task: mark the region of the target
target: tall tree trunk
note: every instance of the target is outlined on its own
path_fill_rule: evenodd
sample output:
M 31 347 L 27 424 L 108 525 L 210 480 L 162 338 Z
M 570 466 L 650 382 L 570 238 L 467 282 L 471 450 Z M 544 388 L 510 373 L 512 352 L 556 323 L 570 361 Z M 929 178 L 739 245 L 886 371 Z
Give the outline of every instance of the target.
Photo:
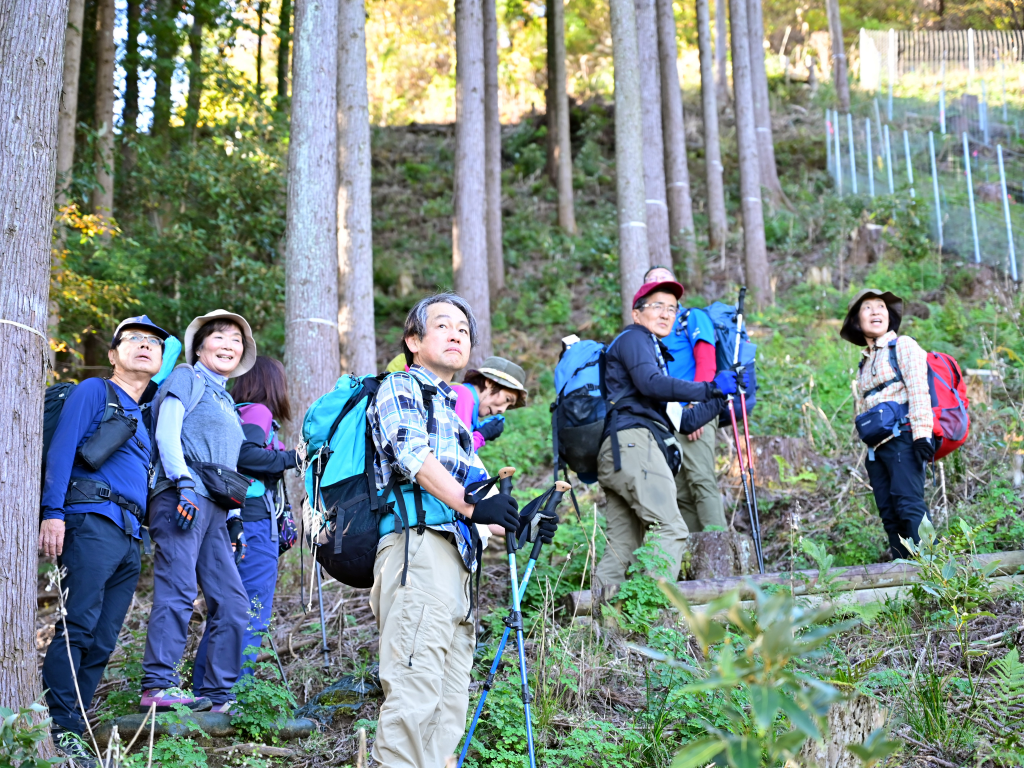
M 615 103 L 615 153 L 620 282 L 623 324 L 631 323 L 632 297 L 642 284 L 644 275 L 650 265 L 648 249 L 644 186 L 643 133 L 637 27 L 633 0 L 609 0 L 613 51 Z
M 377 373 L 377 359 L 375 335 L 371 203 L 371 133 L 369 119 L 365 30 L 366 17 L 364 0 L 339 0 L 338 13 L 337 121 L 338 129 L 337 180 L 337 219 L 339 282 L 338 324 L 342 369 L 364 375 Z
M 165 137 L 169 135 L 171 110 L 171 88 L 175 67 L 175 60 L 179 46 L 179 39 L 176 23 L 179 6 L 172 0 L 156 0 L 156 8 L 153 20 L 154 51 L 155 57 L 152 66 L 155 82 L 153 112 L 152 135 Z
M 279 42 L 277 61 L 277 92 L 275 106 L 276 111 L 287 111 L 288 97 L 288 88 L 290 65 L 291 21 L 292 5 L 291 0 L 281 0 L 279 16 L 278 38 Z
M 662 121 L 665 149 L 666 188 L 671 238 L 679 274 L 684 274 L 692 287 L 699 290 L 702 283 L 701 265 L 696 257 L 691 189 L 687 158 L 682 100 L 677 64 L 676 24 L 672 0 L 656 0 L 658 28 L 658 50 L 660 62 L 662 105 Z
M 556 171 L 558 202 L 558 224 L 568 234 L 577 234 L 577 225 L 575 219 L 569 107 L 566 83 L 567 79 L 564 19 L 564 0 L 549 0 L 548 8 L 551 12 L 546 21 L 551 28 L 549 37 L 554 46 L 552 54 L 549 58 L 549 83 L 555 115 L 554 163 Z
M 850 109 L 850 98 L 847 59 L 844 45 L 839 0 L 826 0 L 826 7 L 831 45 L 832 63 L 832 76 L 836 91 L 840 112 L 848 113 Z
M 288 163 L 285 286 L 285 359 L 296 420 L 290 430 L 295 437 L 306 409 L 317 398 L 331 389 L 339 376 L 339 351 L 337 331 L 338 293 L 337 228 L 337 36 L 337 0 L 299 0 L 296 4 L 293 102 Z
M 92 212 L 110 218 L 113 212 L 114 190 L 114 136 L 113 129 L 114 107 L 114 79 L 115 47 L 113 35 L 115 18 L 114 0 L 99 0 L 97 19 L 97 34 L 98 50 L 95 113 L 95 127 L 97 131 L 96 150 L 96 185 L 92 201 Z
M 715 0 L 715 32 L 714 51 L 716 67 L 715 80 L 717 91 L 717 101 L 723 107 L 728 104 L 729 96 L 727 62 L 728 43 L 727 28 L 727 12 L 729 0 Z
M 753 107 L 749 37 L 746 0 L 730 0 L 730 21 L 733 85 L 740 178 L 741 211 L 743 221 L 746 282 L 757 307 L 762 309 L 769 300 L 769 276 L 760 189 L 760 172 L 757 149 L 756 125 Z
M 705 170 L 706 176 L 709 249 L 717 252 L 724 246 L 727 229 L 727 225 L 720 143 L 717 85 L 715 79 L 712 53 L 709 0 L 697 0 L 696 10 L 701 77 L 702 111 L 705 146 Z
M 478 323 L 478 338 L 470 357 L 469 366 L 478 366 L 491 352 L 491 333 L 486 229 L 485 132 L 483 26 L 483 0 L 456 0 L 455 9 L 456 35 L 456 116 L 453 243 L 453 268 L 455 289 L 472 307 Z
M 141 12 L 142 0 L 127 0 L 127 30 L 123 63 L 125 72 L 124 105 L 122 111 L 122 155 L 123 177 L 129 180 L 137 159 L 134 144 L 137 132 L 137 120 L 139 112 L 139 72 L 140 60 L 138 39 L 141 32 Z
M 85 0 L 70 0 L 67 25 L 63 45 L 64 49 L 62 89 L 59 114 L 56 171 L 57 184 L 56 202 L 59 207 L 68 203 L 68 189 L 72 180 L 76 135 L 79 74 L 81 66 L 82 34 Z
M 484 91 L 485 106 L 486 160 L 486 236 L 490 300 L 496 302 L 498 294 L 505 288 L 505 273 L 503 253 L 502 189 L 501 180 L 501 129 L 499 107 L 497 19 L 495 0 L 483 0 L 485 90 Z
M 554 73 L 556 69 L 554 62 L 555 43 L 553 38 L 554 32 L 554 24 L 545 23 L 546 41 L 546 72 L 547 82 L 545 90 L 545 118 L 547 131 L 546 140 L 546 172 L 552 185 L 557 186 L 557 171 L 555 157 L 555 150 L 557 130 L 557 116 L 555 106 L 553 85 L 554 81 Z M 545 20 L 550 19 L 554 12 L 551 6 L 553 0 L 547 0 L 545 8 Z
M 189 32 L 190 59 L 188 67 L 189 75 L 189 85 L 186 105 L 185 126 L 190 140 L 194 140 L 198 123 L 204 77 L 202 63 L 202 45 L 203 31 L 206 19 L 204 9 L 200 5 L 200 0 L 195 0 L 193 12 L 193 22 Z
M 37 565 L 36 532 L 38 528 L 43 402 L 48 348 L 46 331 L 56 169 L 57 134 L 65 30 L 68 20 L 68 0 L 38 0 L 30 3 L 0 0 L 0 96 L 4 117 L 0 122 L 0 273 L 7 278 L 0 299 L 0 345 L 5 355 L 0 371 L 0 392 L 8 416 L 0 421 L 0 504 L 7 523 L 0 527 L 0 566 L 4 577 L 0 594 L 0 706 L 16 709 L 27 705 L 39 697 L 35 622 Z
M 761 0 L 747 0 L 751 71 L 751 81 L 761 177 L 761 184 L 767 190 L 774 205 L 780 205 L 785 199 L 777 171 L 774 147 L 768 83 L 765 66 L 764 32 Z
M 261 94 L 263 86 L 262 77 L 263 53 L 264 22 L 265 4 L 264 0 L 260 0 L 257 4 L 257 17 L 258 21 L 257 28 L 256 74 L 256 88 L 257 94 Z
M 665 154 L 663 135 L 661 82 L 655 0 L 635 0 L 635 12 L 638 42 L 642 116 L 643 144 L 643 157 L 647 234 L 651 265 L 669 266 L 672 262 L 668 209 L 666 197 Z

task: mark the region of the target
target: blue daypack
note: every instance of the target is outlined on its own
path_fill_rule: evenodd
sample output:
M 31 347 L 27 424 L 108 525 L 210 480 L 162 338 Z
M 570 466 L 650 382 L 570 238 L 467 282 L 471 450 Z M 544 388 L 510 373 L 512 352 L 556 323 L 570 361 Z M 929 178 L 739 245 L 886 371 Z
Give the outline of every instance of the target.
M 737 306 L 716 301 L 703 310 L 709 315 L 713 324 L 715 333 L 716 373 L 733 369 L 737 335 Z M 740 337 L 739 356 L 738 363 L 749 373 L 751 384 L 745 394 L 746 415 L 750 414 L 756 403 L 757 380 L 756 375 L 756 357 L 757 345 L 750 342 L 745 324 Z M 719 419 L 719 427 L 726 427 L 732 424 L 728 405 L 725 405 Z M 732 405 L 737 421 L 742 420 L 739 397 L 735 397 Z
M 564 350 L 554 372 L 556 397 L 550 408 L 552 415 L 552 437 L 556 482 L 559 469 L 571 469 L 587 484 L 597 482 L 597 460 L 607 413 L 604 379 L 605 369 L 605 356 L 619 336 L 608 345 L 592 340 L 577 341 Z

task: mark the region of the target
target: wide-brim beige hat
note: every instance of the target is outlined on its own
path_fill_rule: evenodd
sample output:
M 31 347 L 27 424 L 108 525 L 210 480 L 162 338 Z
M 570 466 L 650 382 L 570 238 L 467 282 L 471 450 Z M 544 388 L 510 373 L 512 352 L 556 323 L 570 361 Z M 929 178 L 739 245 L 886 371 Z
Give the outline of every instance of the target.
M 478 375 L 488 379 L 505 389 L 517 392 L 517 401 L 511 408 L 523 407 L 527 403 L 528 391 L 525 386 L 526 375 L 522 367 L 504 358 L 492 356 L 483 361 L 479 368 L 467 370 L 463 380 L 468 380 Z
M 857 293 L 849 303 L 847 313 L 840 331 L 841 338 L 859 346 L 867 346 L 867 341 L 861 330 L 854 324 L 857 319 L 861 303 L 867 298 L 877 298 L 885 301 L 889 314 L 889 331 L 898 332 L 902 319 L 904 303 L 902 298 L 897 296 L 891 292 L 868 288 Z
M 188 326 L 184 335 L 184 351 L 186 363 L 192 364 L 193 354 L 193 341 L 196 334 L 203 326 L 213 321 L 220 320 L 229 321 L 237 325 L 241 329 L 243 336 L 243 354 L 239 365 L 226 377 L 231 378 L 238 377 L 251 370 L 255 363 L 257 356 L 257 347 L 249 324 L 243 316 L 221 309 L 216 309 L 204 315 L 194 318 Z

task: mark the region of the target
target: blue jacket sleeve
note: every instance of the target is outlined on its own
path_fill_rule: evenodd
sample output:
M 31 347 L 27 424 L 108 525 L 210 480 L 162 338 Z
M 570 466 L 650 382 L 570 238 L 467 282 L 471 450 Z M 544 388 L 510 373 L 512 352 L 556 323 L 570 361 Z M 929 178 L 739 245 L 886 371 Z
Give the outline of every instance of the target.
M 62 410 L 46 458 L 46 467 L 41 500 L 43 519 L 64 519 L 64 502 L 78 447 L 97 428 L 106 405 L 105 387 L 101 378 L 86 379 L 73 390 Z

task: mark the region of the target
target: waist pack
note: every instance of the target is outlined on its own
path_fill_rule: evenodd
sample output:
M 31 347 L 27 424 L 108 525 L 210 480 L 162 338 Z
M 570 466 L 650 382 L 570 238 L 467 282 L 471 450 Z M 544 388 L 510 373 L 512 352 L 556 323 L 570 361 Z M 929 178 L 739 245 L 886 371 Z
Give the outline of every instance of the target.
M 970 426 L 969 405 L 965 384 L 959 364 L 950 354 L 932 351 L 926 355 L 927 379 L 933 416 L 932 434 L 935 447 L 934 460 L 938 460 L 958 449 L 967 441 Z M 896 350 L 897 339 L 888 344 L 890 366 L 894 372 L 894 378 L 865 393 L 866 397 L 881 391 L 894 383 L 903 381 Z M 859 365 L 863 367 L 865 360 Z
M 226 510 L 238 509 L 244 506 L 246 495 L 251 481 L 233 469 L 224 465 L 208 462 L 195 461 L 186 458 L 186 464 L 197 472 L 200 480 L 207 490 L 207 496 L 216 504 Z
M 93 471 L 97 471 L 108 458 L 134 436 L 138 425 L 137 419 L 125 413 L 114 387 L 109 380 L 104 380 L 106 400 L 103 414 L 97 428 L 79 449 L 76 458 Z M 44 397 L 43 446 L 41 463 L 44 477 L 46 457 L 64 406 L 71 394 L 78 385 L 71 382 L 63 382 L 47 387 Z
M 904 429 L 909 429 L 908 405 L 887 401 L 876 405 L 855 419 L 855 424 L 859 437 L 869 448 L 870 458 L 874 458 L 873 449 L 889 437 L 898 437 Z

